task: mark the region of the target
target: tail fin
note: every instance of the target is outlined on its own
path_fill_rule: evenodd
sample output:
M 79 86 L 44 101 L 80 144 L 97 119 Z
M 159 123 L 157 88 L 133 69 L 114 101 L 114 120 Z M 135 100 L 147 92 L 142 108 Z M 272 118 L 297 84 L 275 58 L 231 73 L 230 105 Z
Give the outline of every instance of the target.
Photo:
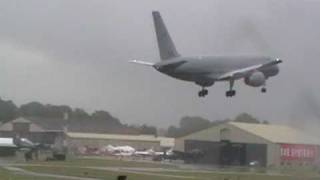
M 152 12 L 154 23 L 155 29 L 157 37 L 158 45 L 159 50 L 161 59 L 164 60 L 168 60 L 168 59 L 180 56 L 176 49 L 174 44 L 169 34 L 165 25 L 159 12 L 158 11 L 154 11 Z

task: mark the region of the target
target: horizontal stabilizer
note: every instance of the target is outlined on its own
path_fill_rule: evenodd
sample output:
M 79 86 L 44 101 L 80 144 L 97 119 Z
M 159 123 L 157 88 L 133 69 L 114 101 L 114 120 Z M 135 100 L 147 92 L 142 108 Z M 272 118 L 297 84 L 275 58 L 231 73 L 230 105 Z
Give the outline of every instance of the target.
M 136 60 L 132 60 L 128 62 L 133 63 L 147 66 L 153 66 L 154 64 L 155 63 L 142 61 Z

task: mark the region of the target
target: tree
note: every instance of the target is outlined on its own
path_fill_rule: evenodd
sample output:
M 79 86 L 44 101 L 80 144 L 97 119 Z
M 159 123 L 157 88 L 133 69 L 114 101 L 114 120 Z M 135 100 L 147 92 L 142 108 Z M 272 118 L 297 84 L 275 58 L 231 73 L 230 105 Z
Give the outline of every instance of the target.
M 50 104 L 44 105 L 38 102 L 32 102 L 20 106 L 20 114 L 21 116 L 34 117 L 56 118 L 63 118 L 65 113 L 71 114 L 72 110 L 69 106 L 63 105 L 59 106 Z
M 201 117 L 190 117 L 186 116 L 188 117 L 183 117 L 180 121 L 180 126 L 182 135 L 184 135 L 197 131 L 210 127 L 211 122 L 208 120 Z
M 3 123 L 8 121 L 11 120 L 15 119 L 18 115 L 18 109 L 15 104 L 11 101 L 5 101 L 1 99 L 0 100 L 0 121 Z
M 38 102 L 31 102 L 20 106 L 20 115 L 22 116 L 33 117 L 31 116 L 38 117 L 45 117 L 46 115 L 46 109 L 44 105 Z
M 180 129 L 174 126 L 169 126 L 169 128 L 168 128 L 166 136 L 169 137 L 176 137 L 180 136 L 181 132 L 180 134 Z
M 249 114 L 247 113 L 242 113 L 238 115 L 234 120 L 234 122 L 238 122 L 249 123 L 254 123 L 258 124 L 261 122 Z
M 46 110 L 46 111 L 45 117 L 52 118 L 64 118 L 64 114 L 66 113 L 70 114 L 72 113 L 72 109 L 68 106 L 63 105 L 61 106 L 51 105 L 49 104 L 45 106 Z
M 90 117 L 90 115 L 84 110 L 80 108 L 76 108 L 72 111 L 71 116 L 72 118 L 77 119 L 89 119 Z
M 120 126 L 121 124 L 121 122 L 116 118 L 110 115 L 110 113 L 106 111 L 101 110 L 99 111 L 94 111 L 96 112 L 92 113 L 91 118 L 93 119 L 106 121 L 110 126 Z
M 190 117 L 186 116 L 181 119 L 179 124 L 180 126 L 181 127 L 170 126 L 168 129 L 167 136 L 170 137 L 177 137 L 186 135 L 200 130 L 205 129 L 211 126 L 211 122 L 208 120 L 201 117 Z
M 140 133 L 142 134 L 146 134 L 155 135 L 156 136 L 157 135 L 157 131 L 156 127 L 145 125 L 147 124 L 143 124 L 140 128 Z

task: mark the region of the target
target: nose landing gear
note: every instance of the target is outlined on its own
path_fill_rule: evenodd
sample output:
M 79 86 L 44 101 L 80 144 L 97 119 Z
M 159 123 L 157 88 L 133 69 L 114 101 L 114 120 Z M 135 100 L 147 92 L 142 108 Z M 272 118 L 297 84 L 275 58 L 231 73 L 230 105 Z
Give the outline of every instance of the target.
M 266 93 L 267 92 L 266 83 L 267 82 L 265 82 L 262 87 L 261 90 L 262 93 Z
M 203 88 L 200 92 L 199 90 L 198 96 L 201 97 L 206 97 L 204 96 L 208 95 L 208 90 L 203 87 Z

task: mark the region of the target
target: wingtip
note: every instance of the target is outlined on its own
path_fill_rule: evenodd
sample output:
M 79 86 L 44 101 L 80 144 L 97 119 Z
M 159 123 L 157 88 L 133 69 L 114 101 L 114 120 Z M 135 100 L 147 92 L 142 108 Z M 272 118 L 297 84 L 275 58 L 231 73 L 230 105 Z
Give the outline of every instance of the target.
M 155 10 L 151 12 L 153 13 L 152 14 L 153 16 L 160 15 L 160 12 Z
M 281 63 L 283 62 L 283 60 L 279 58 L 276 58 L 276 62 Z
M 132 63 L 136 63 L 138 61 L 136 60 L 130 60 L 127 62 Z

